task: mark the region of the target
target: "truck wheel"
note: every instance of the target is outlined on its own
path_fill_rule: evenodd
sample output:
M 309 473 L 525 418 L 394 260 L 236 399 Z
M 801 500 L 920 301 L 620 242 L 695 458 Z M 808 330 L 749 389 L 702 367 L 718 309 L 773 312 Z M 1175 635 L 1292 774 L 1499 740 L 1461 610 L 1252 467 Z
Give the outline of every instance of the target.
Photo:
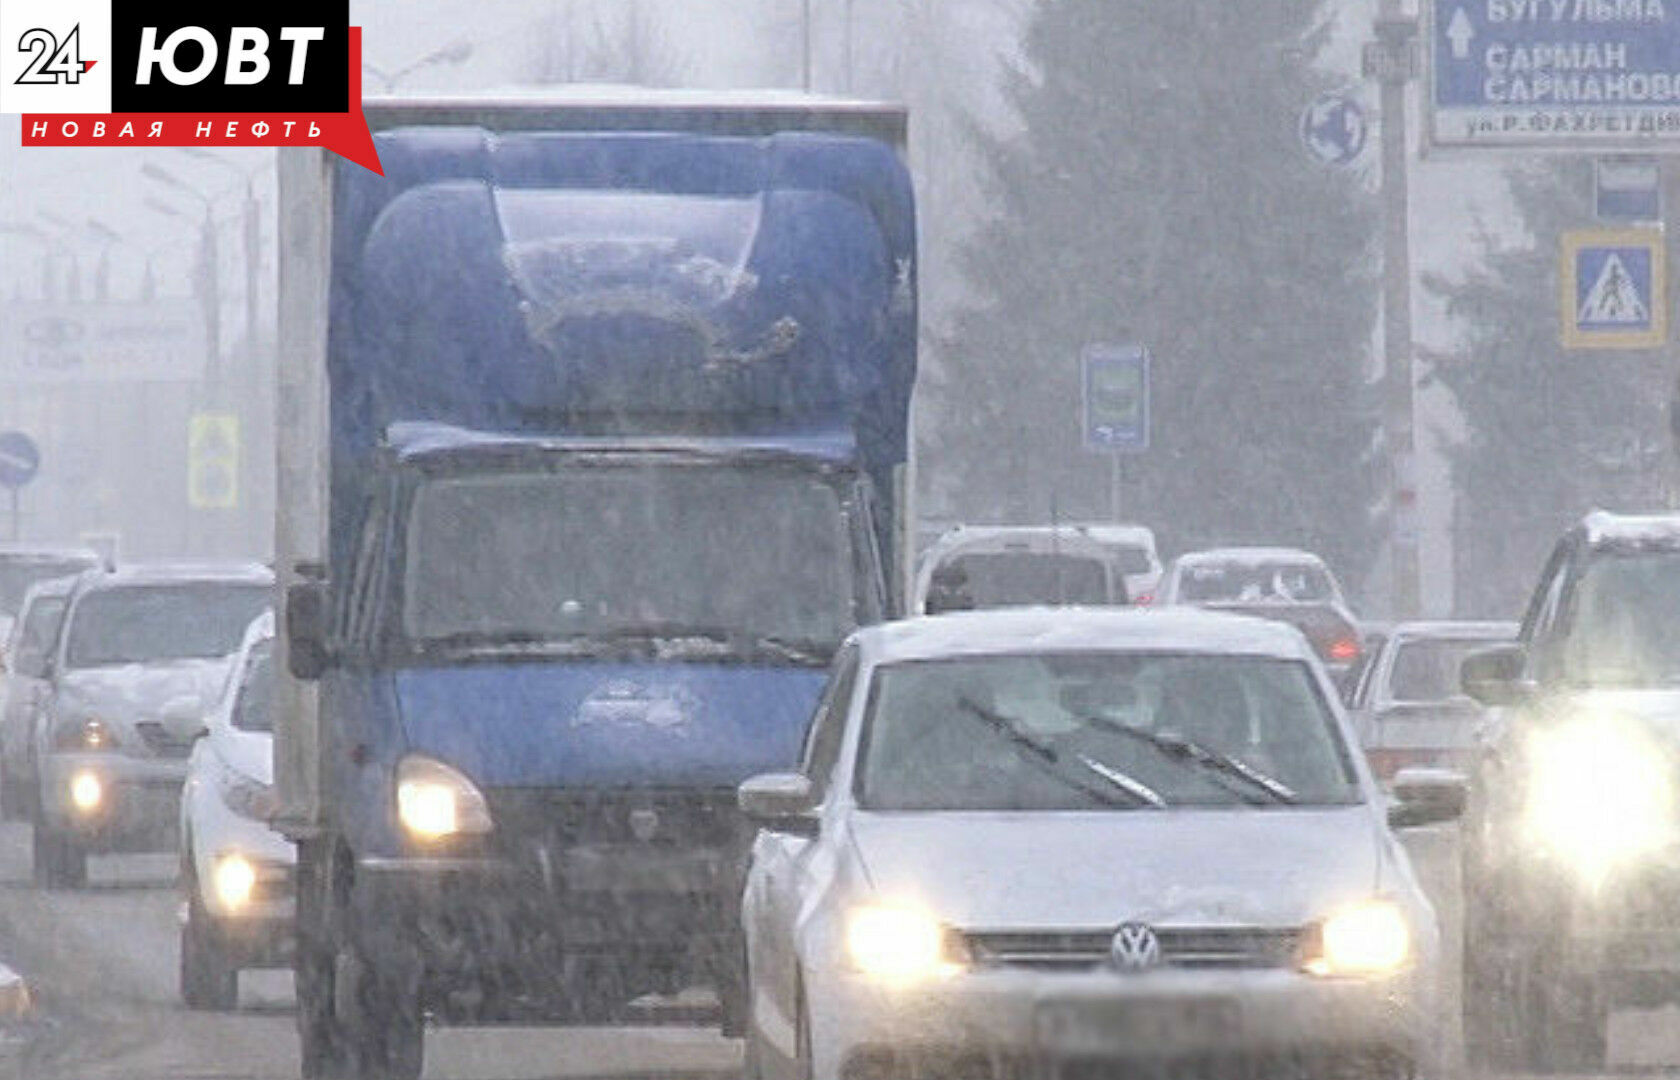
M 356 1075 L 364 1080 L 419 1080 L 423 1068 L 424 1026 L 419 1004 L 418 987 L 387 969 L 381 956 L 366 948 L 353 944 L 347 962 L 355 1001 L 346 1031 L 357 1063 Z
M 299 845 L 297 868 L 297 940 L 294 965 L 302 1080 L 342 1080 L 353 1073 L 349 1033 L 338 1019 L 335 996 L 336 966 L 329 879 L 312 842 Z
M 72 889 L 84 887 L 87 881 L 87 854 L 73 839 L 45 823 L 45 815 L 37 812 L 36 823 L 32 831 L 32 865 L 34 882 L 41 887 L 51 889 Z
M 187 917 L 181 929 L 179 982 L 182 999 L 189 1009 L 227 1011 L 235 1009 L 237 1004 L 238 969 L 221 946 L 212 918 L 202 904 L 196 883 L 190 875 L 184 879 L 189 893 Z

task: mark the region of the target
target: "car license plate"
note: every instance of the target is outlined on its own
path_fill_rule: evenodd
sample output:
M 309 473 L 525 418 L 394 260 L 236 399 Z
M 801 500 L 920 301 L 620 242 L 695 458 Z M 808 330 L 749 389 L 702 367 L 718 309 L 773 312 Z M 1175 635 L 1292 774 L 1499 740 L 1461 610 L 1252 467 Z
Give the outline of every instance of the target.
M 1152 1056 L 1166 1051 L 1230 1045 L 1241 1033 L 1241 1013 L 1236 1001 L 1222 998 L 1191 998 L 1187 999 L 1119 999 L 1096 1002 L 1049 1002 L 1038 1009 L 1036 1027 L 1041 1048 L 1059 1056 L 1113 1055 Z

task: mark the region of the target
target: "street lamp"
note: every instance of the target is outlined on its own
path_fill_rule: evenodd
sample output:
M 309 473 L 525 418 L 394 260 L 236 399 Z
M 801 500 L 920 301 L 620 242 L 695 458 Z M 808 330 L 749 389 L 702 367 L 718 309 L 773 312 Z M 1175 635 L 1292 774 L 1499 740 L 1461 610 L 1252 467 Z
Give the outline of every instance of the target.
M 23 222 L 0 222 L 0 233 L 22 236 L 35 241 L 42 246 L 41 275 L 43 298 L 50 301 L 56 299 L 55 281 L 52 268 L 52 235 L 33 223 Z
M 402 78 L 423 67 L 446 64 L 459 65 L 472 55 L 474 48 L 473 43 L 465 39 L 457 39 L 389 73 L 367 61 L 362 61 L 362 68 L 381 80 L 387 93 L 393 92 Z
M 255 179 L 258 174 L 271 167 L 267 160 L 250 169 L 243 168 L 223 157 L 202 148 L 182 147 L 181 152 L 232 171 L 244 181 L 245 192 L 242 216 L 243 220 L 243 242 L 246 265 L 245 302 L 247 348 L 254 357 L 257 348 L 259 313 L 261 256 L 261 208 L 255 192 Z
M 197 277 L 206 330 L 207 390 L 212 399 L 218 398 L 221 381 L 219 266 L 216 229 L 213 214 L 213 199 L 150 161 L 142 164 L 140 171 L 147 178 L 197 199 L 203 207 L 204 213 L 200 233 L 200 245 Z M 145 200 L 147 206 L 168 216 L 187 217 L 185 213 L 162 201 L 149 196 Z
M 104 259 L 111 245 L 122 244 L 141 252 L 146 259 L 139 292 L 141 302 L 150 302 L 156 298 L 156 279 L 154 262 L 157 249 L 137 244 L 101 220 L 90 217 L 85 224 L 87 232 L 98 239 L 103 246 L 101 272 L 102 278 L 104 273 Z M 172 207 L 160 202 L 156 204 L 172 215 L 176 213 Z

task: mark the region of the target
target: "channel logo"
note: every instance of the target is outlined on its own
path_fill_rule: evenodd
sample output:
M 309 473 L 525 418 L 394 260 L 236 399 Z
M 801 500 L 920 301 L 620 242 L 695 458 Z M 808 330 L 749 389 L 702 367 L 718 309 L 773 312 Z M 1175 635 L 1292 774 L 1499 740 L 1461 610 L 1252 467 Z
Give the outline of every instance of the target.
M 24 146 L 103 145 L 324 146 L 375 171 L 381 169 L 360 106 L 360 28 L 349 26 L 348 0 L 329 0 L 241 6 L 153 3 L 148 0 L 5 0 L 0 6 L 0 113 L 22 114 Z

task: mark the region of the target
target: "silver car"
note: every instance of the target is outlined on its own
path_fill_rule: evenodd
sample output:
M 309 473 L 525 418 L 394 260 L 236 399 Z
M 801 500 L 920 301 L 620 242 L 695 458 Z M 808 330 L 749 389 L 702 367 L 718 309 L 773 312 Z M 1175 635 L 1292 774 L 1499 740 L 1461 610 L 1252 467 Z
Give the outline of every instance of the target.
M 1442 772 L 1403 776 L 1392 806 L 1375 790 L 1323 668 L 1302 636 L 1289 626 L 1204 611 L 1036 610 L 963 613 L 859 630 L 843 648 L 809 731 L 801 773 L 758 776 L 740 787 L 741 808 L 760 824 L 742 900 L 749 969 L 748 1075 L 848 1080 L 907 1075 L 982 1077 L 1083 1076 L 1131 1066 L 1193 1076 L 1239 1068 L 1242 1075 L 1403 1077 L 1434 1062 L 1437 924 L 1390 827 L 1451 819 L 1462 810 L 1463 780 Z
M 171 850 L 176 846 L 179 805 L 188 756 L 205 725 L 205 712 L 218 697 L 246 628 L 271 602 L 272 574 L 259 564 L 133 566 L 110 573 L 88 572 L 79 578 L 70 598 L 51 664 L 51 691 L 34 731 L 40 788 L 33 812 L 33 861 L 36 883 L 50 887 L 76 887 L 85 883 L 88 853 Z
M 8 639 L 4 692 L 0 694 L 0 816 L 7 820 L 26 820 L 37 799 L 37 768 L 32 737 L 36 721 L 50 691 L 50 660 L 75 577 L 39 580 L 27 590 Z

